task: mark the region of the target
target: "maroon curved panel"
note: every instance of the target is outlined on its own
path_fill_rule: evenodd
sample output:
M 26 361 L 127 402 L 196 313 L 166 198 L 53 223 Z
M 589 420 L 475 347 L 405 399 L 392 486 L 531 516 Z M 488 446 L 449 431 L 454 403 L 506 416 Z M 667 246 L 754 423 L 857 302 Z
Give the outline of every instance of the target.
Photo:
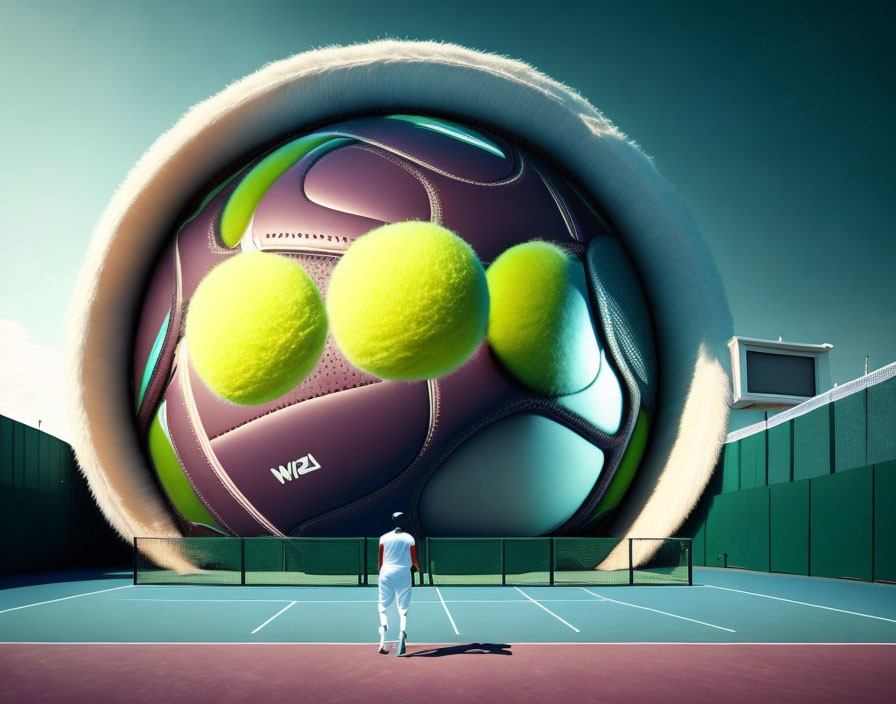
M 216 473 L 201 446 L 195 429 L 189 419 L 186 407 L 183 389 L 176 373 L 165 394 L 168 426 L 172 443 L 185 475 L 199 498 L 221 525 L 236 535 L 247 536 L 265 535 L 269 532 L 248 513 L 241 503 L 225 486 Z
M 312 164 L 314 159 L 306 157 L 288 169 L 267 191 L 255 211 L 252 227 L 252 235 L 263 249 L 270 249 L 296 247 L 317 247 L 338 253 L 344 251 L 355 238 L 385 223 L 374 219 L 337 211 L 313 202 L 305 196 L 302 185 L 305 174 Z
M 513 148 L 504 140 L 483 130 L 466 126 L 460 129 L 478 138 L 492 142 L 506 155 L 505 159 L 482 148 L 457 139 L 446 134 L 399 119 L 377 117 L 352 120 L 336 125 L 336 132 L 353 135 L 362 140 L 389 147 L 417 162 L 437 169 L 459 179 L 490 183 L 504 180 L 510 176 L 514 168 L 514 161 L 511 157 Z
M 384 382 L 310 400 L 278 411 L 217 438 L 212 443 L 214 453 L 238 488 L 254 506 L 282 531 L 288 532 L 305 519 L 341 505 L 376 489 L 411 462 L 425 441 L 429 424 L 429 397 L 426 383 Z M 316 464 L 319 468 L 306 471 Z
M 511 246 L 534 239 L 568 242 L 573 241 L 559 209 L 536 171 L 525 166 L 518 176 L 498 186 L 470 184 L 453 180 L 433 172 L 426 172 L 440 196 L 442 209 L 442 224 L 464 238 L 474 249 L 485 265 Z
M 388 152 L 361 144 L 352 144 L 327 153 L 314 164 L 306 174 L 304 184 L 305 195 L 313 202 L 340 212 L 349 213 L 389 223 L 407 220 L 431 220 L 430 197 L 418 176 L 389 158 Z

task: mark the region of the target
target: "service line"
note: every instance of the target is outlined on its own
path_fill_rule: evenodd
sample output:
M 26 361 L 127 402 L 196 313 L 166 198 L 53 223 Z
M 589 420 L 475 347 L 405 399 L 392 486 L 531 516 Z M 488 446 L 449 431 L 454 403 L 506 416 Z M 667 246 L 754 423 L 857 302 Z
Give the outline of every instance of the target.
M 262 629 L 269 623 L 275 619 L 287 610 L 296 604 L 298 602 L 292 601 L 289 604 L 274 615 L 251 632 L 253 635 Z
M 79 594 L 69 596 L 35 603 L 0 610 L 0 614 L 21 609 L 57 602 L 80 597 L 133 587 L 135 585 L 125 585 L 118 587 Z
M 733 633 L 737 632 L 735 630 L 705 622 L 675 614 L 648 607 L 612 599 L 595 593 L 583 587 L 582 590 L 588 593 L 603 600 L 629 607 L 645 610 L 682 620 Z

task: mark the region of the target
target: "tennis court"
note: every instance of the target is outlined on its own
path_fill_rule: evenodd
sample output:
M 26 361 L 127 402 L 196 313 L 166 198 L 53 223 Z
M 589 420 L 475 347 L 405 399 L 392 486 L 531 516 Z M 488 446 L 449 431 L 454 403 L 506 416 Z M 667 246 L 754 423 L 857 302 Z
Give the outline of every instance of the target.
M 693 586 L 415 586 L 408 627 L 408 657 L 396 658 L 377 655 L 376 587 L 135 586 L 131 572 L 59 573 L 58 582 L 5 579 L 0 595 L 0 673 L 8 688 L 1 701 L 85 701 L 101 692 L 122 701 L 153 701 L 161 667 L 167 681 L 161 687 L 189 694 L 193 701 L 243 700 L 302 684 L 309 693 L 326 694 L 327 701 L 358 701 L 356 673 L 374 683 L 391 676 L 396 682 L 430 689 L 424 701 L 470 701 L 485 680 L 503 688 L 503 701 L 551 700 L 551 686 L 577 698 L 601 691 L 607 699 L 629 697 L 648 678 L 652 700 L 685 694 L 694 701 L 736 699 L 765 692 L 776 701 L 804 700 L 807 692 L 816 690 L 815 701 L 877 701 L 896 684 L 896 586 L 695 567 Z M 368 702 L 392 697 L 372 690 Z

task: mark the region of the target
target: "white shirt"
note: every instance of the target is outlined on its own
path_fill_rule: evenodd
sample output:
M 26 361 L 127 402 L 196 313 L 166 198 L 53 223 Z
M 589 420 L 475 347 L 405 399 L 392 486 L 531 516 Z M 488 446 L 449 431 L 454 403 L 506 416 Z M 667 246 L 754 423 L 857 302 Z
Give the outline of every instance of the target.
M 383 550 L 383 555 L 381 572 L 397 569 L 409 570 L 412 565 L 410 548 L 415 545 L 415 540 L 411 535 L 403 531 L 394 530 L 381 536 L 379 543 Z

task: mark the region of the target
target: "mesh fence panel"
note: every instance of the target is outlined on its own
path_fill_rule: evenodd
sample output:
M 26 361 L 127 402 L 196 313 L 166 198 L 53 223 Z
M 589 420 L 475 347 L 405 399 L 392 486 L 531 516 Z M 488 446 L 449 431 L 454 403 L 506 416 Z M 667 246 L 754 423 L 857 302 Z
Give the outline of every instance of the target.
M 870 465 L 896 460 L 896 376 L 877 385 L 868 387 L 868 438 L 867 461 Z
M 627 549 L 622 540 L 615 538 L 588 538 L 565 537 L 554 539 L 554 574 L 553 583 L 559 585 L 567 584 L 578 585 L 586 584 L 597 585 L 628 584 L 630 580 L 629 568 L 609 570 L 599 570 L 598 568 L 619 545 L 621 549 Z
M 429 583 L 435 585 L 502 585 L 502 538 L 427 538 L 426 543 Z
M 199 538 L 135 538 L 135 584 L 204 584 L 217 585 L 242 584 L 242 554 L 241 541 L 228 538 L 203 537 Z
M 792 421 L 768 428 L 768 485 L 790 482 L 792 469 L 791 464 L 791 448 Z
M 363 538 L 283 538 L 264 537 L 243 539 L 245 544 L 245 585 L 356 585 L 364 583 L 364 556 L 365 542 Z
M 834 426 L 834 466 L 836 472 L 866 466 L 866 389 L 856 393 L 833 402 Z
M 829 474 L 831 469 L 830 426 L 830 410 L 826 405 L 794 419 L 794 458 L 793 477 L 794 481 Z
M 366 557 L 367 583 L 373 585 L 378 585 L 378 568 L 379 538 L 367 538 L 366 543 Z M 419 560 L 419 553 L 420 547 L 418 543 L 417 547 Z
M 631 540 L 631 551 L 634 565 L 631 584 L 640 585 L 665 584 L 691 584 L 691 541 L 687 539 L 665 538 L 636 538 Z
M 551 544 L 549 539 L 533 538 L 504 538 L 503 546 L 504 583 L 508 585 L 549 584 L 551 579 Z

